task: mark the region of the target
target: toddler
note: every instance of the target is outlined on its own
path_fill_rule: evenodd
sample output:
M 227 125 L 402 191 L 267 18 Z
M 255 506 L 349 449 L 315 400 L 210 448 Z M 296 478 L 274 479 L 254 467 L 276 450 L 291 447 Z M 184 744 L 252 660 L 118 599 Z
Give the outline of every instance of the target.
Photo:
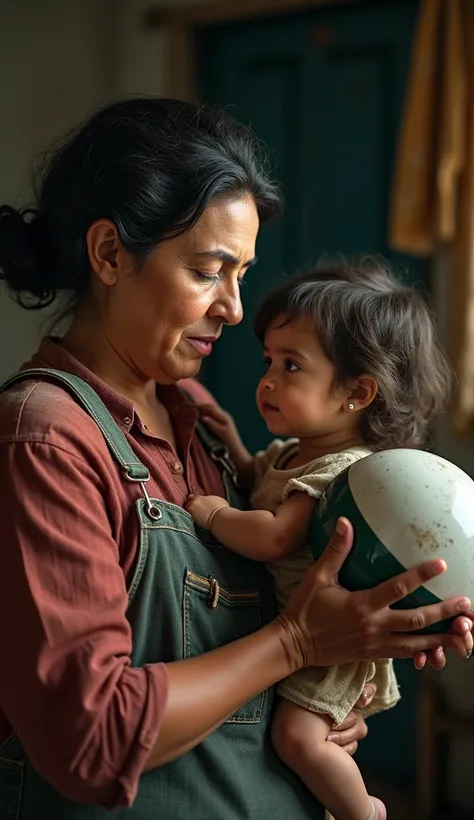
M 243 445 L 231 416 L 215 405 L 201 408 L 202 419 L 223 440 L 236 467 L 239 482 L 251 492 L 252 511 L 232 509 L 222 497 L 191 497 L 187 508 L 197 523 L 208 528 L 224 546 L 252 559 L 268 562 L 278 603 L 282 608 L 314 559 L 308 547 L 308 529 L 314 504 L 337 474 L 374 451 L 402 447 L 422 447 L 432 418 L 444 407 L 449 391 L 449 369 L 437 341 L 431 315 L 421 294 L 397 281 L 380 261 L 367 259 L 355 266 L 345 262 L 321 268 L 311 275 L 292 278 L 264 300 L 255 321 L 256 334 L 262 343 L 267 370 L 257 388 L 257 406 L 271 433 L 279 437 L 264 451 L 252 456 Z M 390 708 L 400 699 L 391 659 L 381 659 L 375 663 L 363 661 L 334 668 L 303 668 L 281 682 L 277 690 L 280 695 L 273 722 L 273 742 L 282 760 L 293 769 L 337 820 L 386 820 L 383 802 L 368 795 L 357 764 L 344 750 L 327 740 L 332 729 L 342 723 L 356 704 L 368 680 L 376 683 L 377 693 L 364 715 Z

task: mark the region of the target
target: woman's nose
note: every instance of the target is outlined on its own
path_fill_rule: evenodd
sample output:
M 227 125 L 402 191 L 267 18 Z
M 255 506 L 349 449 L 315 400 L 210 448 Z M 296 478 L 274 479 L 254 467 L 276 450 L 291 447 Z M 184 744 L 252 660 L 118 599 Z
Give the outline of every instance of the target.
M 224 320 L 225 324 L 230 325 L 234 325 L 240 323 L 243 317 L 243 308 L 241 298 L 240 288 L 237 283 L 234 285 L 223 289 L 211 307 L 209 312 L 211 316 L 220 318 Z

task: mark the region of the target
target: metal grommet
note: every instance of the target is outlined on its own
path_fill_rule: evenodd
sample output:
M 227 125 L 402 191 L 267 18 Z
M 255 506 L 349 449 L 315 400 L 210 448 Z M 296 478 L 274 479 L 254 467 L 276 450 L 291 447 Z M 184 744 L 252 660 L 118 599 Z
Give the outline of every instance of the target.
M 147 506 L 147 515 L 154 520 L 160 520 L 162 517 L 162 513 L 158 506 L 152 503 Z
M 162 513 L 159 507 L 150 497 L 147 491 L 144 483 L 142 481 L 141 486 L 142 490 L 146 503 L 146 507 L 147 513 L 150 518 L 154 520 L 160 520 L 162 517 Z

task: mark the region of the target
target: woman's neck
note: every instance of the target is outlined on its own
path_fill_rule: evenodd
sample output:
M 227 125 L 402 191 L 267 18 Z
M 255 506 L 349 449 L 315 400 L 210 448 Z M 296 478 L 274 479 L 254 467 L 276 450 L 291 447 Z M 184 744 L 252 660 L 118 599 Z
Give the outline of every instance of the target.
M 155 382 L 142 376 L 122 357 L 102 331 L 100 324 L 88 317 L 86 312 L 74 319 L 70 328 L 61 341 L 63 347 L 116 392 L 131 402 L 146 429 L 168 443 L 176 452 L 177 444 L 171 419 L 167 409 L 157 394 Z
M 156 386 L 153 380 L 146 379 L 132 367 L 116 349 L 100 326 L 88 312 L 84 311 L 75 316 L 69 329 L 60 342 L 62 346 L 86 367 L 118 393 L 131 401 L 136 406 L 148 406 L 153 407 L 156 401 Z

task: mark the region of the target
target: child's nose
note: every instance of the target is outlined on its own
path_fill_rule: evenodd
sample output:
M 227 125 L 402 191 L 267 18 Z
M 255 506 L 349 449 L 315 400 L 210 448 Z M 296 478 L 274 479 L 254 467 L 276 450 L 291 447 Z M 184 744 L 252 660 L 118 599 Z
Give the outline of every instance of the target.
M 262 378 L 262 387 L 266 390 L 275 390 L 276 388 L 276 381 L 274 377 L 273 377 L 269 374 L 268 374 Z

